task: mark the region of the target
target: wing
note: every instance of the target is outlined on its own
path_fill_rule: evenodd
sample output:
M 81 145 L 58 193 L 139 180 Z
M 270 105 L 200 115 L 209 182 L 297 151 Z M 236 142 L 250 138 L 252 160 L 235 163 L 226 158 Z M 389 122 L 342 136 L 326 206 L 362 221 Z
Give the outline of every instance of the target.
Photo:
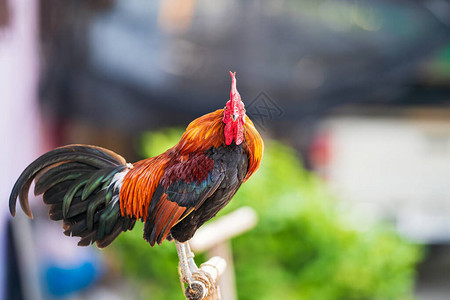
M 187 160 L 180 160 L 170 166 L 166 169 L 158 186 L 152 198 L 144 229 L 144 237 L 152 246 L 156 243 L 160 244 L 167 236 L 173 226 L 194 210 L 198 209 L 204 202 L 209 197 L 214 193 L 223 181 L 225 169 L 222 162 L 214 161 L 205 154 L 201 153 L 191 157 Z

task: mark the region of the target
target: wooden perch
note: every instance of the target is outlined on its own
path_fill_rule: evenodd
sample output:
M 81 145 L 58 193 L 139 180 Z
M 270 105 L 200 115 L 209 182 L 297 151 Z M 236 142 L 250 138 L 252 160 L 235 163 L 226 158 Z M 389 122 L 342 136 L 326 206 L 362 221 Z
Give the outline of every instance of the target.
M 180 277 L 183 283 L 189 284 L 185 290 L 185 295 L 187 299 L 197 300 L 204 299 L 212 300 L 221 299 L 221 294 L 219 290 L 219 282 L 223 289 L 224 300 L 237 299 L 234 281 L 234 271 L 231 248 L 229 241 L 232 237 L 239 235 L 248 230 L 254 227 L 257 222 L 257 216 L 254 210 L 248 207 L 243 207 L 213 222 L 207 224 L 198 230 L 189 243 L 177 243 L 177 250 L 180 256 Z M 194 261 L 194 255 L 190 249 L 190 244 L 195 251 L 202 251 L 209 250 L 208 253 L 211 258 L 198 268 Z M 221 257 L 212 255 L 214 252 L 226 258 L 227 261 Z M 227 265 L 228 260 L 228 268 L 226 271 Z M 181 260 L 185 257 L 184 261 Z
M 249 230 L 255 226 L 257 222 L 257 214 L 251 207 L 242 207 L 231 213 L 224 216 L 217 220 L 204 225 L 198 229 L 194 237 L 190 240 L 190 244 L 193 250 L 202 252 L 207 250 L 218 244 L 237 236 Z

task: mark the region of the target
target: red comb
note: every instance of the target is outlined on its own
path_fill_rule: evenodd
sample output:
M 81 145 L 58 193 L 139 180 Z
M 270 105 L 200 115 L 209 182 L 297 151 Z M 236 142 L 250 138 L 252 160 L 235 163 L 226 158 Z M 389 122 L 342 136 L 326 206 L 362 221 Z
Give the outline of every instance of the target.
M 241 98 L 239 92 L 237 91 L 236 84 L 236 76 L 235 78 L 236 72 L 233 72 L 229 71 L 230 74 L 232 79 L 231 87 L 230 98 L 231 101 L 241 101 Z

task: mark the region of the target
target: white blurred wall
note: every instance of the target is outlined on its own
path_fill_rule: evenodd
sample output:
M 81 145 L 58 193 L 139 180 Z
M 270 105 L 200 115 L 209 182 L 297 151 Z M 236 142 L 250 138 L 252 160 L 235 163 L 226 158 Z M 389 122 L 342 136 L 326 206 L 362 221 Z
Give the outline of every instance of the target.
M 4 300 L 5 282 L 5 245 L 4 240 L 5 236 L 6 222 L 9 218 L 8 205 L 9 194 L 16 179 L 29 162 L 40 154 L 41 145 L 40 130 L 37 105 L 38 64 L 38 40 L 37 1 L 23 0 L 10 0 L 9 5 L 11 12 L 11 22 L 7 28 L 0 28 L 0 167 L 0 282 L 0 298 Z
M 339 117 L 328 120 L 322 128 L 322 134 L 327 137 L 328 157 L 325 166 L 321 166 L 321 170 L 334 190 L 361 216 L 366 220 L 383 218 L 393 220 L 401 233 L 416 240 L 433 243 L 450 242 L 450 112 L 440 109 L 406 112 L 393 116 L 386 112 L 386 116 L 370 117 Z

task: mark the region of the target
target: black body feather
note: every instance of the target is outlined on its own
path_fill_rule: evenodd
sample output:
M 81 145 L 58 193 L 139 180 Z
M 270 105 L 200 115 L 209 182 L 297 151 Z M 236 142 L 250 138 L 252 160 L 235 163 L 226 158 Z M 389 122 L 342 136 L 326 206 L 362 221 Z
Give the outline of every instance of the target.
M 215 166 L 220 166 L 220 184 L 214 189 L 214 193 L 208 196 L 196 210 L 194 210 L 171 229 L 169 239 L 173 238 L 178 241 L 184 242 L 192 238 L 198 228 L 217 214 L 224 206 L 228 204 L 243 182 L 248 170 L 248 157 L 241 145 L 232 144 L 228 146 L 222 146 L 218 148 L 211 148 L 208 152 L 208 156 L 214 160 Z

